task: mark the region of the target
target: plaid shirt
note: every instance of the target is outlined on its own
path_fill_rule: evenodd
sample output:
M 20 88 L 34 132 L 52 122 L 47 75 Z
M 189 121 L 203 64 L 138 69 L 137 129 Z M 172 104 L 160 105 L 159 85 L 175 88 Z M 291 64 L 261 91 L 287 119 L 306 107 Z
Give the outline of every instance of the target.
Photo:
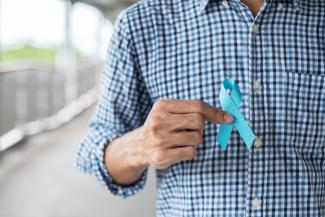
M 103 164 L 103 153 L 105 146 L 110 140 L 142 125 L 154 102 L 162 98 L 185 99 L 200 99 L 216 107 L 220 107 L 218 95 L 223 79 L 232 78 L 237 83 L 243 94 L 240 110 L 257 136 L 252 149 L 247 149 L 237 131 L 233 131 L 227 150 L 223 151 L 216 141 L 219 125 L 207 123 L 204 130 L 203 145 L 198 147 L 196 157 L 192 160 L 178 163 L 164 170 L 157 170 L 157 215 L 161 217 L 192 216 L 287 216 L 316 217 L 325 216 L 325 32 L 325 0 L 269 0 L 262 8 L 255 19 L 248 8 L 238 0 L 221 1 L 217 0 L 146 0 L 131 6 L 118 17 L 108 51 L 108 57 L 102 79 L 102 94 L 90 123 L 90 130 L 79 146 L 76 156 L 76 164 L 82 170 L 96 175 L 113 194 L 127 197 L 141 190 L 145 184 L 147 169 L 138 181 L 131 185 L 123 187 L 114 182 Z

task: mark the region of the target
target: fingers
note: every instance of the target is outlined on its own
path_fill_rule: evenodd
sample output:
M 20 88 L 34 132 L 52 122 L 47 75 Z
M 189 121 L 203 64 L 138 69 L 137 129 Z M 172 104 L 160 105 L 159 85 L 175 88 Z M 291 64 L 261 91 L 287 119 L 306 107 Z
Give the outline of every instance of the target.
M 201 131 L 183 131 L 181 132 L 173 133 L 168 136 L 168 140 L 170 140 L 166 143 L 168 148 L 173 147 L 193 146 L 195 146 L 199 144 L 202 144 L 202 136 Z
M 196 148 L 193 146 L 188 146 L 184 147 L 181 147 L 172 149 L 168 149 L 167 153 L 170 159 L 171 164 L 173 164 L 186 160 L 190 160 L 194 158 L 196 154 Z
M 231 115 L 200 100 L 184 100 L 164 99 L 156 102 L 150 112 L 141 130 L 142 146 L 146 156 L 150 165 L 156 168 L 166 168 L 174 163 L 184 160 L 192 159 L 195 155 L 197 145 L 202 144 L 202 130 L 204 127 L 206 119 L 214 123 L 228 123 L 234 121 Z
M 172 123 L 172 130 L 176 131 L 184 129 L 193 130 L 201 130 L 204 128 L 205 124 L 205 118 L 202 114 L 198 113 L 189 113 L 185 114 L 170 114 L 170 118 Z
M 168 111 L 166 112 L 177 114 L 182 113 L 198 113 L 202 114 L 205 118 L 213 123 L 227 123 L 232 122 L 233 119 L 231 115 L 227 113 L 220 109 L 216 108 L 205 102 L 200 100 L 194 100 L 168 99 L 164 99 L 157 102 L 156 103 L 156 107 L 161 110 Z
M 167 168 L 171 165 L 181 161 L 193 159 L 195 157 L 196 151 L 196 150 L 194 146 L 185 146 L 187 147 L 173 148 L 162 151 L 157 151 L 152 153 L 149 158 L 150 160 L 150 165 L 157 169 L 163 169 Z

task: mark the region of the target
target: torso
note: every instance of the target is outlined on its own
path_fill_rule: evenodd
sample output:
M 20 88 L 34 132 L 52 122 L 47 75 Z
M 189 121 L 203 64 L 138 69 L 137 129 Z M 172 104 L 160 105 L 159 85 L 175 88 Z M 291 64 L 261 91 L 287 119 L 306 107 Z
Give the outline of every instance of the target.
M 251 12 L 236 1 L 211 1 L 204 11 L 200 12 L 200 0 L 150 0 L 145 4 L 141 4 L 133 8 L 128 18 L 140 68 L 140 72 L 153 102 L 162 98 L 187 99 L 201 99 L 216 107 L 221 107 L 218 96 L 222 81 L 226 78 L 233 78 L 243 93 L 243 99 L 240 110 L 258 137 L 262 138 L 263 144 L 260 148 L 247 149 L 236 131 L 233 132 L 226 151 L 222 150 L 216 141 L 218 125 L 207 123 L 204 133 L 204 144 L 198 148 L 195 160 L 178 163 L 165 170 L 157 170 L 157 213 L 159 217 L 194 216 L 282 216 L 320 217 L 325 215 L 325 105 L 325 1 L 306 1 L 297 8 L 293 1 L 274 1 L 254 19 Z M 261 207 L 252 210 L 252 201 L 256 196 L 262 200 Z M 254 81 L 259 81 L 262 86 L 257 90 L 253 88 Z M 252 7 L 254 14 L 260 9 Z M 253 1 L 244 1 L 249 5 Z

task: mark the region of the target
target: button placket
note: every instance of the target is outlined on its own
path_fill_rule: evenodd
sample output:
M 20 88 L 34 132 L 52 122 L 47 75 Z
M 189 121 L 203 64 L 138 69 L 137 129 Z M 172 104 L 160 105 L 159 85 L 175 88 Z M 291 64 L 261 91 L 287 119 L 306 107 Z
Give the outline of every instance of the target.
M 252 21 L 249 26 L 249 59 L 249 67 L 250 77 L 249 81 L 251 85 L 251 89 L 252 93 L 250 103 L 250 111 L 251 117 L 252 127 L 257 136 L 253 143 L 254 147 L 249 151 L 248 182 L 246 208 L 246 215 L 250 216 L 254 210 L 256 210 L 261 207 L 262 201 L 258 195 L 262 195 L 262 191 L 260 187 L 259 187 L 263 179 L 260 178 L 260 173 L 261 169 L 260 162 L 261 161 L 260 157 L 262 149 L 257 149 L 263 145 L 262 141 L 257 135 L 263 133 L 259 127 L 259 124 L 255 122 L 257 116 L 261 111 L 254 105 L 259 103 L 261 95 L 261 80 L 262 78 L 259 72 L 263 72 L 259 69 L 259 65 L 255 62 L 257 61 L 258 51 L 256 48 L 258 42 L 257 38 L 262 35 L 260 34 L 262 30 L 261 27 L 261 23 L 260 19 L 262 18 L 261 14 L 267 9 L 269 4 L 268 3 L 266 7 L 265 4 L 258 14 Z

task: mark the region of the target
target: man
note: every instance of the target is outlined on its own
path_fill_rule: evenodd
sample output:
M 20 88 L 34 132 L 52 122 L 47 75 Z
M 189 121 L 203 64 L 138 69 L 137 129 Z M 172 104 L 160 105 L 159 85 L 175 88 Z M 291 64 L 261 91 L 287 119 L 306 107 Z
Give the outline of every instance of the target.
M 146 0 L 128 8 L 119 16 L 109 48 L 107 62 L 103 76 L 102 93 L 90 125 L 91 130 L 79 146 L 76 162 L 79 169 L 96 175 L 113 194 L 127 197 L 143 189 L 149 165 L 157 169 L 157 215 L 161 217 L 186 216 L 283 216 L 325 217 L 325 15 L 325 1 L 317 0 L 248 0 L 244 1 L 234 0 L 225 1 L 215 0 Z M 251 149 L 247 149 L 238 132 L 233 131 L 226 150 L 221 149 L 216 140 L 220 124 L 232 122 L 234 118 L 221 110 L 218 96 L 222 83 L 225 78 L 231 78 L 237 83 L 243 94 L 240 111 L 257 136 Z

